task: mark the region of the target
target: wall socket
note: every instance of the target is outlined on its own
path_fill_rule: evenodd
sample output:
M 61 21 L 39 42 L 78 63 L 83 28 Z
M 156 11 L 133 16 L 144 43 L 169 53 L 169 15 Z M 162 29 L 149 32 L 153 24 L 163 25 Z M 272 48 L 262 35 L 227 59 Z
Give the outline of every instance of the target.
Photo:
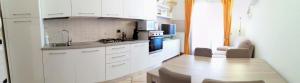
M 119 29 L 115 32 L 120 33 L 121 33 L 121 30 Z

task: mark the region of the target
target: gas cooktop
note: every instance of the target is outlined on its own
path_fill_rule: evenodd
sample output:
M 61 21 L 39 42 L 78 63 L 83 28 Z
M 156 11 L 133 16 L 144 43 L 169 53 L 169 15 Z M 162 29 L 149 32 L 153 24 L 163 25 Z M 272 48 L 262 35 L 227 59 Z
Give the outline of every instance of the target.
M 112 39 L 101 39 L 97 41 L 105 44 L 110 43 L 114 43 L 123 42 L 123 40 L 121 39 L 116 39 L 110 38 Z

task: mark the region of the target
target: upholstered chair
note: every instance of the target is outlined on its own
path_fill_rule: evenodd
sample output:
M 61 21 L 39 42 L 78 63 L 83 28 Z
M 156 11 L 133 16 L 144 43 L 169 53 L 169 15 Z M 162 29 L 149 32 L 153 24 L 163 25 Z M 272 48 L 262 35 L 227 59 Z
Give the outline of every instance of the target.
M 218 53 L 225 53 L 226 57 L 229 58 L 254 58 L 254 54 L 253 56 L 254 50 L 254 46 L 250 40 L 248 39 L 239 39 L 241 40 L 237 40 L 235 44 L 231 47 L 221 47 L 217 48 L 218 51 L 222 51 Z
M 201 83 L 266 83 L 262 80 L 252 81 L 223 81 L 210 79 L 206 79 Z
M 195 56 L 199 56 L 212 57 L 213 53 L 212 55 L 212 50 L 209 48 L 196 48 L 194 54 Z
M 160 68 L 159 71 L 159 77 L 160 83 L 191 83 L 191 76 L 177 73 L 169 70 L 165 68 Z

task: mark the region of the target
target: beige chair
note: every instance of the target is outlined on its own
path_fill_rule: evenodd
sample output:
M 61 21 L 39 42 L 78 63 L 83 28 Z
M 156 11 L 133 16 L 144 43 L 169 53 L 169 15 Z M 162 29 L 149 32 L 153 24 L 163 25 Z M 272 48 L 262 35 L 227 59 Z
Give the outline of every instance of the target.
M 240 39 L 238 40 L 237 40 L 235 44 L 234 43 L 233 47 L 220 47 L 216 49 L 221 52 L 218 53 L 225 53 L 226 57 L 229 58 L 254 58 L 254 54 L 253 56 L 254 50 L 254 46 L 249 39 Z
M 191 83 L 191 76 L 177 73 L 175 72 L 173 72 L 165 68 L 160 68 L 159 71 L 159 77 L 160 83 Z
M 223 81 L 210 79 L 206 79 L 201 83 L 266 83 L 262 80 L 252 81 Z
M 212 57 L 212 50 L 209 48 L 196 48 L 194 54 L 195 56 L 199 56 Z

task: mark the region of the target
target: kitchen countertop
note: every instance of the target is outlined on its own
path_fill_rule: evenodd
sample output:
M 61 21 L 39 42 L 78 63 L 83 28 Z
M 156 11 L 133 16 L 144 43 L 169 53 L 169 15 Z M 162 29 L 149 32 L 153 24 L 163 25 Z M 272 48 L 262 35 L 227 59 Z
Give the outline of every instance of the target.
M 75 42 L 71 44 L 73 45 L 69 46 L 59 46 L 55 47 L 51 46 L 46 46 L 41 49 L 44 50 L 61 50 L 74 49 L 89 48 L 101 47 L 112 46 L 120 45 L 133 44 L 140 43 L 149 42 L 149 40 L 135 40 L 133 41 L 128 41 L 113 43 L 108 43 L 106 44 L 94 41 L 95 42 Z

